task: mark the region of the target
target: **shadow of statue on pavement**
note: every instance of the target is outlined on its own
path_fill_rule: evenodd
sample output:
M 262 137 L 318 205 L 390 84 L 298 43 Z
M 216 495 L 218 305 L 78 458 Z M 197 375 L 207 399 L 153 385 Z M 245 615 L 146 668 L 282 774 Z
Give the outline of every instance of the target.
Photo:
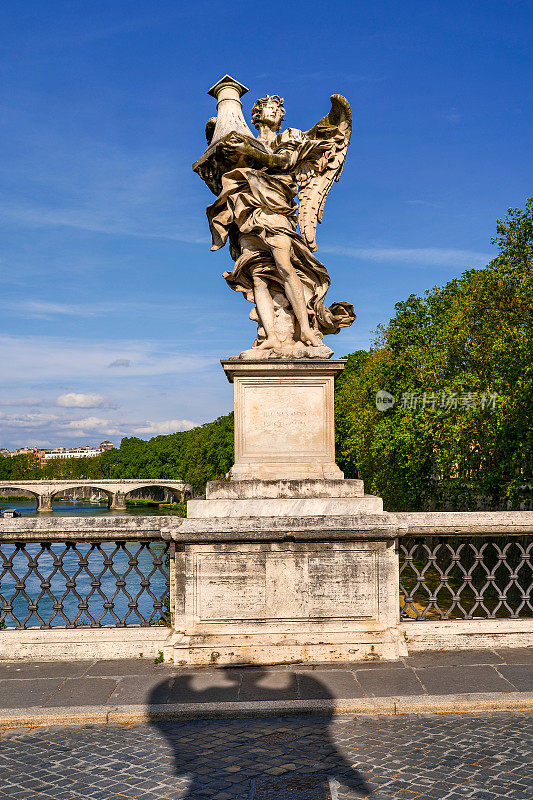
M 346 759 L 335 743 L 332 734 L 333 696 L 323 684 L 306 671 L 296 673 L 288 670 L 270 671 L 261 667 L 229 668 L 179 675 L 155 686 L 150 695 L 150 723 L 163 734 L 173 749 L 179 797 L 194 800 L 217 797 L 237 800 L 250 798 L 297 798 L 312 797 L 316 800 L 329 798 L 328 782 L 335 781 L 365 797 L 372 791 L 363 776 Z M 252 701 L 264 703 L 264 716 L 230 719 L 218 717 L 216 708 L 204 708 L 205 718 L 189 721 L 164 721 L 159 716 L 166 703 L 231 703 L 237 706 Z M 281 710 L 277 716 L 272 700 L 330 700 L 312 716 L 291 711 L 291 717 Z M 287 794 L 281 788 L 288 779 Z

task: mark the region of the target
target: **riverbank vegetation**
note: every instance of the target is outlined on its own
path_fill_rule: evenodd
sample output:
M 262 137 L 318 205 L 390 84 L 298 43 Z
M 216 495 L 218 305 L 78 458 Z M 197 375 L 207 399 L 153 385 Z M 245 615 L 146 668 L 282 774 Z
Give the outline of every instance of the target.
M 501 507 L 520 507 L 521 500 L 530 508 L 533 464 L 533 198 L 529 199 L 524 210 L 510 208 L 506 218 L 497 222 L 497 235 L 492 241 L 498 248 L 498 255 L 486 268 L 466 271 L 460 278 L 426 292 L 424 298 L 413 295 L 396 305 L 396 316 L 378 332 L 374 347 L 351 355 L 336 389 L 337 459 L 347 476 L 359 475 L 365 480 L 366 490 L 384 497 L 386 508 L 395 509 Z M 388 410 L 378 410 L 375 401 L 378 390 L 388 391 L 396 400 Z
M 423 297 L 412 295 L 396 305 L 396 313 L 387 325 L 379 328 L 372 348 L 351 354 L 336 387 L 336 435 L 337 461 L 347 477 L 363 477 L 367 491 L 382 496 L 388 510 L 414 510 L 431 508 L 530 507 L 533 463 L 533 197 L 523 209 L 509 209 L 506 218 L 497 222 L 497 236 L 490 241 L 498 247 L 498 254 L 486 268 L 468 270 L 461 277 L 427 291 Z M 122 440 L 120 447 L 90 459 L 63 459 L 51 462 L 42 469 L 31 455 L 0 458 L 0 479 L 14 481 L 25 478 L 181 478 L 201 492 L 208 480 L 223 479 L 233 463 L 233 414 L 229 414 L 203 426 L 146 441 L 131 436 Z M 395 401 L 376 406 L 376 393 L 386 390 Z

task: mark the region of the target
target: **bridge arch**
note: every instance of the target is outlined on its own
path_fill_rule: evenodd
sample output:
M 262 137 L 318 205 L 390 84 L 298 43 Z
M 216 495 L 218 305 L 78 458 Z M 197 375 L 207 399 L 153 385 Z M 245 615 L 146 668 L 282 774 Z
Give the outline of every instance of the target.
M 162 481 L 145 483 L 140 480 L 138 485 L 128 486 L 126 491 L 124 493 L 125 497 L 129 496 L 132 493 L 144 489 L 164 489 L 170 492 L 175 499 L 175 501 L 180 503 L 185 501 L 188 496 L 191 497 L 191 492 L 185 484 L 181 487 L 176 487 L 165 481 L 165 479 L 160 479 Z
M 10 491 L 19 492 L 31 495 L 37 502 L 39 505 L 39 499 L 41 496 L 38 492 L 23 486 L 13 483 L 15 484 L 3 485 L 2 488 Z
M 107 496 L 109 506 L 113 501 L 113 497 L 115 493 L 108 488 L 97 484 L 99 482 L 91 483 L 85 483 L 79 484 L 74 483 L 71 485 L 61 486 L 56 488 L 52 488 L 50 495 L 51 502 L 53 503 L 57 495 L 61 495 L 70 494 L 80 489 L 91 490 L 96 490 L 102 492 Z

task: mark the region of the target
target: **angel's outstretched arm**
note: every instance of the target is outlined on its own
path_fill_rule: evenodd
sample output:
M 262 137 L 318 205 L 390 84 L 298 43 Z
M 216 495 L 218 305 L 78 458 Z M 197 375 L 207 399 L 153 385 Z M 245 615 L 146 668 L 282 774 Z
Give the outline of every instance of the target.
M 291 166 L 291 159 L 288 153 L 280 153 L 272 154 L 255 147 L 250 144 L 245 140 L 234 143 L 225 142 L 223 147 L 236 153 L 240 153 L 256 163 L 260 166 L 264 166 L 268 168 L 277 168 L 285 170 Z

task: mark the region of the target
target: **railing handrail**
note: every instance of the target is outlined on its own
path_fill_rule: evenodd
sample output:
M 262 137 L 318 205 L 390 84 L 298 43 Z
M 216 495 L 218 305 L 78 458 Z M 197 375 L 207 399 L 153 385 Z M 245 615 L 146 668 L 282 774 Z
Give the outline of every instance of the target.
M 7 480 L 0 480 L 0 488 L 21 488 L 25 485 L 30 485 L 37 484 L 41 485 L 52 484 L 63 484 L 66 486 L 85 486 L 92 487 L 93 484 L 107 484 L 111 485 L 122 484 L 126 485 L 135 484 L 140 484 L 148 486 L 159 486 L 163 487 L 178 484 L 182 486 L 191 488 L 187 482 L 181 479 L 176 479 L 154 478 L 150 479 L 140 478 L 135 479 L 113 478 L 97 478 L 87 479 L 83 478 L 59 479 L 44 477 L 33 478 L 35 479 Z
M 72 540 L 146 538 L 160 537 L 167 540 L 183 526 L 184 537 L 178 535 L 177 540 L 188 538 L 192 540 L 200 538 L 194 529 L 194 521 L 172 516 L 140 516 L 28 517 L 0 519 L 0 541 Z M 375 516 L 382 522 L 387 521 L 387 538 L 414 536 L 509 536 L 533 534 L 533 511 L 508 511 L 504 512 L 410 512 L 384 513 Z M 238 538 L 239 528 L 243 529 L 242 522 L 237 519 L 227 519 L 222 528 L 228 527 L 226 538 Z M 282 536 L 281 528 L 293 529 L 288 517 L 277 533 Z M 221 520 L 209 520 L 215 530 L 219 530 Z M 371 515 L 364 518 L 368 526 Z M 329 526 L 329 534 L 333 536 L 333 529 Z M 361 528 L 361 538 L 364 532 Z M 275 537 L 271 530 L 270 535 Z
M 65 541 L 69 540 L 86 541 L 101 541 L 119 539 L 135 540 L 140 539 L 170 539 L 168 534 L 163 535 L 162 528 L 169 529 L 180 527 L 182 517 L 144 516 L 49 517 L 45 518 L 36 517 L 0 519 L 0 542 Z
M 433 536 L 515 535 L 533 534 L 533 511 L 475 512 L 399 512 L 394 514 L 398 528 L 398 536 Z

